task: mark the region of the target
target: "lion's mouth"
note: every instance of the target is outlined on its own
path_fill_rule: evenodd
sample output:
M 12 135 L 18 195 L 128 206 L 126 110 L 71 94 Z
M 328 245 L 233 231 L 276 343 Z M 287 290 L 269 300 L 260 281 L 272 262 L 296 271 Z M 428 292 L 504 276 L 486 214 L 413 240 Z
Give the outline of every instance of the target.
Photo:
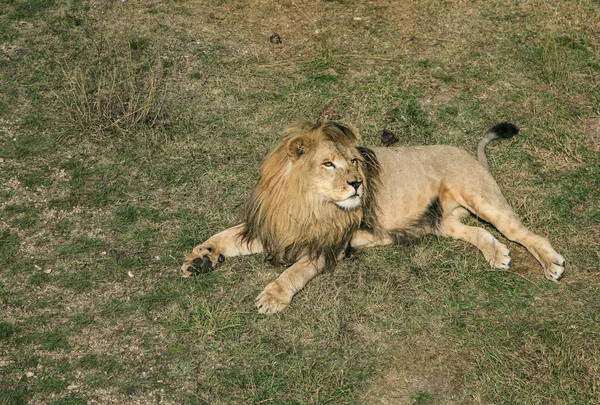
M 361 195 L 357 193 L 355 193 L 355 194 L 343 200 L 339 201 L 336 202 L 337 205 L 342 208 L 346 210 L 351 210 L 359 207 L 361 203 Z

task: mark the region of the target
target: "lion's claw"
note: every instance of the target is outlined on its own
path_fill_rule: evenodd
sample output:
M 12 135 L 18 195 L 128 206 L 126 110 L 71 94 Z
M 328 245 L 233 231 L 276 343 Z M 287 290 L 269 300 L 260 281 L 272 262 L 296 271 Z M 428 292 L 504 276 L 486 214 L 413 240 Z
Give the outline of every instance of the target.
M 564 258 L 556 253 L 556 257 L 552 259 L 550 265 L 544 268 L 545 276 L 550 281 L 556 282 L 560 279 L 564 272 L 566 262 Z

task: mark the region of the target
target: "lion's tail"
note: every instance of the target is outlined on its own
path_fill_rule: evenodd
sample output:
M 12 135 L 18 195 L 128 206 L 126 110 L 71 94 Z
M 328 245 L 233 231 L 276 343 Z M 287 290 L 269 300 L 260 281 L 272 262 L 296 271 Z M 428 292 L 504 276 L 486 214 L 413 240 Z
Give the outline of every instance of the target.
M 507 122 L 503 122 L 495 125 L 485 134 L 483 138 L 479 143 L 477 149 L 477 158 L 481 165 L 489 170 L 487 158 L 485 154 L 485 149 L 488 144 L 492 141 L 498 139 L 505 139 L 510 138 L 517 134 L 519 130 L 514 124 Z

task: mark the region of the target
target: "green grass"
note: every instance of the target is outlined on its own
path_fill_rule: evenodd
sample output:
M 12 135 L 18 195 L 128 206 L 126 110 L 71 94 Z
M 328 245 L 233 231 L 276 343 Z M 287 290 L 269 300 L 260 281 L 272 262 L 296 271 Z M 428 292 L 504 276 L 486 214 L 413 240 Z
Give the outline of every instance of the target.
M 168 403 L 173 404 L 497 404 L 588 404 L 600 402 L 598 329 L 600 304 L 599 221 L 600 44 L 597 39 L 599 2 L 477 2 L 465 4 L 437 1 L 391 2 L 336 1 L 251 3 L 239 1 L 137 2 L 17 0 L 0 3 L 0 205 L 0 404 Z M 217 271 L 194 279 L 181 279 L 178 269 L 185 254 L 210 235 L 238 222 L 264 156 L 281 139 L 283 127 L 297 120 L 318 120 L 326 107 L 361 130 L 364 145 L 379 145 L 382 129 L 392 130 L 402 145 L 444 143 L 473 151 L 484 129 L 506 119 L 522 127 L 518 138 L 489 146 L 490 169 L 527 227 L 547 237 L 568 262 L 567 274 L 558 285 L 545 281 L 538 263 L 521 247 L 506 241 L 514 258 L 511 271 L 491 271 L 480 253 L 462 242 L 427 237 L 412 245 L 367 250 L 314 279 L 282 314 L 264 318 L 253 309 L 254 297 L 283 269 L 266 264 L 263 256 L 228 259 Z M 268 42 L 274 31 L 281 35 L 282 45 Z

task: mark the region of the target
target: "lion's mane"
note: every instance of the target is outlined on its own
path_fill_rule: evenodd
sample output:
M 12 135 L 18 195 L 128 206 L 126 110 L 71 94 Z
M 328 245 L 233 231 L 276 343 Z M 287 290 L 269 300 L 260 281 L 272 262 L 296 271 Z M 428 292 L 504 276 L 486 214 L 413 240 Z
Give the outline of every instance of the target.
M 310 159 L 300 160 L 292 163 L 288 150 L 288 145 L 291 139 L 301 135 L 307 148 L 318 148 L 322 141 L 331 141 L 346 147 L 354 147 L 359 139 L 358 133 L 349 127 L 331 122 L 318 124 L 303 123 L 286 130 L 289 134 L 267 157 L 261 167 L 259 178 L 246 207 L 245 218 L 245 225 L 241 233 L 242 239 L 247 242 L 257 239 L 261 242 L 269 260 L 290 265 L 306 255 L 312 259 L 324 257 L 326 267 L 334 265 L 342 252 L 347 248 L 354 233 L 360 228 L 378 232 L 376 195 L 379 182 L 379 165 L 373 152 L 367 148 L 357 147 L 361 157 L 359 167 L 364 189 L 362 205 L 358 209 L 347 211 L 331 203 L 324 203 L 317 195 L 303 192 L 310 181 Z

